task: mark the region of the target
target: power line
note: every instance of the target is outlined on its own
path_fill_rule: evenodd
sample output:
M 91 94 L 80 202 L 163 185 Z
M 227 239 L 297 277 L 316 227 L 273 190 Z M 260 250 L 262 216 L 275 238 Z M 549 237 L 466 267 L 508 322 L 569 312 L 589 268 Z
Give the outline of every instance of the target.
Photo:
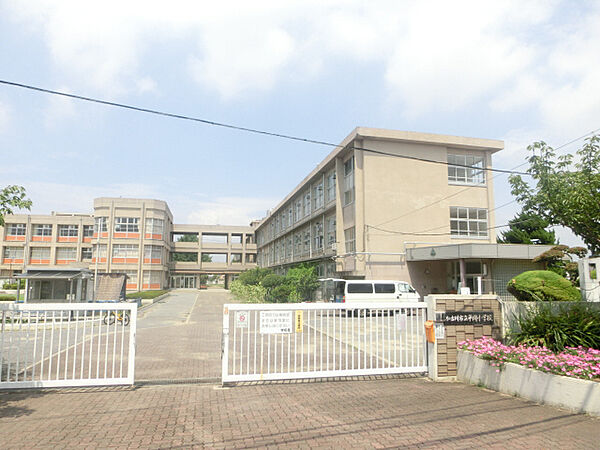
M 215 126 L 250 133 L 313 144 L 326 146 L 334 148 L 346 148 L 377 154 L 396 157 L 404 159 L 443 165 L 448 166 L 450 164 L 446 161 L 433 160 L 406 155 L 400 155 L 393 153 L 364 147 L 346 146 L 325 141 L 291 135 L 235 125 L 181 114 L 171 113 L 153 109 L 104 100 L 96 98 L 68 93 L 5 80 L 0 80 L 0 84 L 31 90 L 48 94 L 61 96 L 65 97 L 144 113 L 177 119 L 191 121 L 208 125 Z M 505 169 L 489 168 L 477 168 L 481 171 L 516 174 L 525 176 L 530 174 L 524 172 L 519 172 Z M 452 164 L 452 166 L 468 168 L 472 168 L 472 166 L 457 164 Z

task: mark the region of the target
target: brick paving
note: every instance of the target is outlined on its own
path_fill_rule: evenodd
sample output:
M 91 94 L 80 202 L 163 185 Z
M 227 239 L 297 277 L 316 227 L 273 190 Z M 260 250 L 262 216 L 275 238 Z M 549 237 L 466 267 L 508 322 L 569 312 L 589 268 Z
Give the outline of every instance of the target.
M 0 441 L 3 448 L 108 448 L 255 448 L 272 447 L 295 448 L 409 448 L 418 447 L 467 448 L 598 448 L 600 441 L 600 419 L 575 414 L 459 383 L 434 383 L 421 378 L 373 377 L 359 380 L 268 383 L 222 388 L 215 383 L 146 385 L 132 387 L 0 392 Z M 182 364 L 181 379 L 191 374 L 214 374 L 218 364 L 203 362 L 190 364 L 187 357 L 178 354 L 192 348 L 196 338 L 219 342 L 202 318 L 213 321 L 226 297 L 216 294 L 214 301 L 196 302 L 189 324 L 199 316 L 195 331 L 184 324 L 176 325 L 184 336 L 183 343 L 170 326 L 151 328 L 153 341 L 144 343 L 138 333 L 138 353 L 146 344 L 149 350 L 154 347 L 156 360 L 146 359 L 146 374 L 162 378 L 178 370 L 158 362 L 169 350 L 168 341 L 174 353 L 173 365 Z M 194 350 L 208 358 L 214 351 L 211 344 L 204 350 Z

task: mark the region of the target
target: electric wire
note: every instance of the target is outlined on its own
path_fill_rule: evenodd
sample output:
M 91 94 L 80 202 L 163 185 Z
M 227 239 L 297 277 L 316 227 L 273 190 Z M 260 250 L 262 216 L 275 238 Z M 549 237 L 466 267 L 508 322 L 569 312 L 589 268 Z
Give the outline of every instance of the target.
M 43 93 L 65 97 L 144 113 L 177 119 L 191 121 L 207 125 L 225 128 L 238 131 L 273 137 L 307 143 L 326 146 L 334 148 L 345 148 L 404 159 L 443 165 L 450 165 L 447 161 L 434 160 L 406 155 L 399 155 L 395 153 L 363 147 L 358 147 L 350 145 L 343 145 L 316 139 L 308 138 L 236 125 L 228 123 L 195 117 L 182 114 L 173 113 L 116 102 L 49 89 L 31 85 L 0 79 L 0 84 L 26 89 Z M 482 171 L 516 174 L 525 176 L 529 173 L 489 167 L 491 168 L 481 168 Z M 458 164 L 451 164 L 457 167 L 471 168 L 471 166 Z

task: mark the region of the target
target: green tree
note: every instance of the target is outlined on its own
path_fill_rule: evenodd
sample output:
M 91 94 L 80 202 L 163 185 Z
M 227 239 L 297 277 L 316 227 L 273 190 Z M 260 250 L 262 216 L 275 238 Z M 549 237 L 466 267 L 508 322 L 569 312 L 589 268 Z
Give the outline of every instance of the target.
M 174 252 L 172 253 L 171 254 L 171 260 L 174 262 L 197 262 L 197 253 L 191 252 Z
M 518 175 L 510 175 L 511 192 L 523 206 L 524 211 L 536 213 L 551 224 L 561 225 L 570 229 L 585 242 L 594 256 L 600 253 L 600 135 L 587 139 L 583 147 L 577 151 L 577 162 L 575 162 L 572 154 L 557 156 L 555 150 L 543 142 L 536 142 L 527 148 L 532 154 L 528 159 L 529 167 L 527 171 L 532 177 L 535 185 L 531 185 Z
M 513 219 L 509 221 L 509 230 L 501 232 L 501 236 L 496 240 L 500 243 L 523 244 L 556 244 L 556 237 L 554 231 L 545 229 L 550 225 L 547 220 L 532 212 L 521 212 Z
M 201 258 L 201 262 L 212 262 L 212 257 L 208 254 L 202 253 Z
M 198 242 L 198 235 L 196 234 L 182 234 L 182 235 L 178 237 L 177 242 Z
M 257 268 L 247 270 L 241 273 L 240 274 L 237 280 L 242 284 L 249 285 L 256 285 L 260 284 L 263 278 L 272 273 L 271 269 L 255 267 Z
M 578 285 L 579 281 L 578 264 L 572 260 L 574 255 L 580 258 L 585 256 L 587 253 L 587 249 L 580 247 L 569 247 L 565 245 L 557 245 L 534 258 L 532 262 L 539 262 L 543 263 L 546 269 L 556 273 L 561 276 L 570 280 L 573 285 Z
M 32 201 L 26 197 L 26 192 L 24 187 L 15 185 L 10 185 L 0 190 L 0 226 L 5 226 L 4 215 L 13 214 L 14 209 L 23 209 L 30 210 L 32 205 Z
M 312 300 L 313 294 L 319 286 L 318 277 L 314 265 L 306 264 L 300 264 L 300 265 L 290 268 L 286 274 L 286 278 L 289 284 L 293 287 L 292 298 L 297 301 L 308 301 Z

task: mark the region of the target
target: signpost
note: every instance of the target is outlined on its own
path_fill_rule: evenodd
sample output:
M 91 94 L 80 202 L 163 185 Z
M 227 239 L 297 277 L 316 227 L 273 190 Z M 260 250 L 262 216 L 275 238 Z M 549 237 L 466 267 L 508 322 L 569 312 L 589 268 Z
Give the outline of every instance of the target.
M 466 311 L 446 311 L 444 314 L 443 321 L 445 325 L 494 325 L 494 313 L 491 311 L 482 312 Z

